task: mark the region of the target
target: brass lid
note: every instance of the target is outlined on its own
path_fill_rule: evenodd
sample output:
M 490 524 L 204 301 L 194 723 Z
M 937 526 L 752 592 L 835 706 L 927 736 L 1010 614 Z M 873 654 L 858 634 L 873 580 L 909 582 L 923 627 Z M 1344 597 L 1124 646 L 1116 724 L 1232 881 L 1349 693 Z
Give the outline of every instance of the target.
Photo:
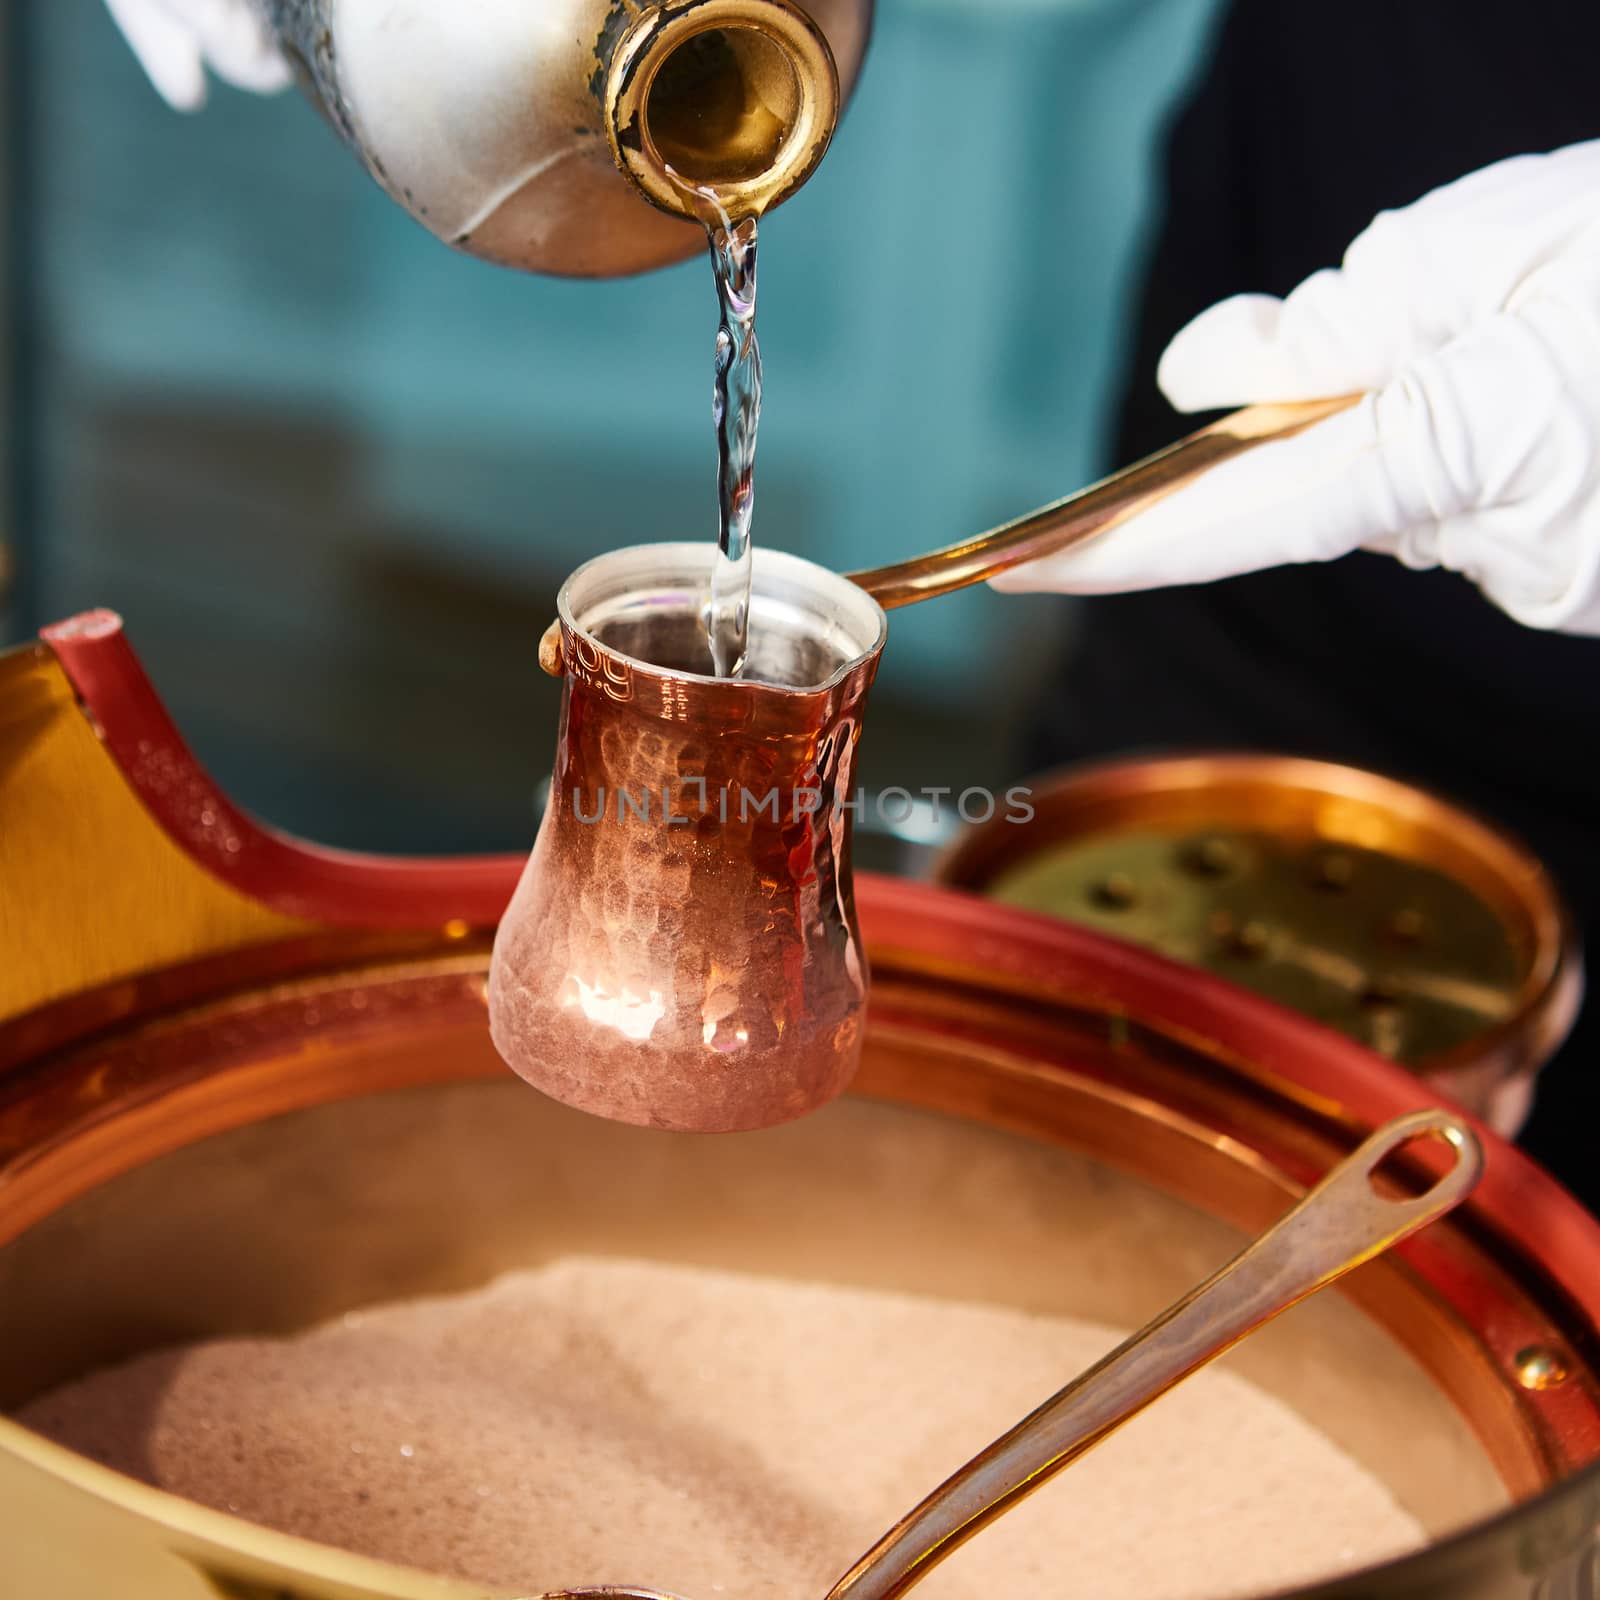
M 1223 755 L 1099 765 L 1048 777 L 1032 785 L 1033 818 L 1018 825 L 997 820 L 963 833 L 937 867 L 939 881 L 1107 932 L 1221 976 L 1325 1024 L 1446 1086 L 1507 1126 L 1526 1111 L 1527 1076 L 1552 1054 L 1571 1026 L 1582 986 L 1576 936 L 1555 887 L 1537 859 L 1502 831 L 1428 794 L 1371 773 L 1301 759 Z
M 828 43 L 809 16 L 787 0 L 670 0 L 640 12 L 612 55 L 603 90 L 607 131 L 616 163 L 651 203 L 671 214 L 714 224 L 722 212 L 734 220 L 763 213 L 804 184 L 826 153 L 839 114 L 841 95 L 837 69 Z

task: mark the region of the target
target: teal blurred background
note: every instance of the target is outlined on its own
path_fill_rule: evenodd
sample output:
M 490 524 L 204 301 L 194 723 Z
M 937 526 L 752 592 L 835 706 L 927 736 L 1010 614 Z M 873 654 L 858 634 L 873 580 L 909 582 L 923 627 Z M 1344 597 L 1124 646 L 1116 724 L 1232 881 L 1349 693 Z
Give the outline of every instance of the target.
M 303 102 L 218 91 L 200 118 L 180 118 L 159 102 L 96 0 L 11 0 L 6 16 L 6 454 L 11 638 L 91 604 L 117 608 L 179 723 L 227 789 L 268 820 L 329 842 L 380 849 L 481 849 L 525 843 L 555 734 L 555 699 L 533 656 L 560 578 L 577 563 L 621 542 L 713 535 L 712 286 L 704 261 L 613 284 L 526 279 L 452 254 L 389 203 Z M 1150 213 L 1157 140 L 1175 96 L 1200 63 L 1218 0 L 882 0 L 872 54 L 834 149 L 813 182 L 763 227 L 760 318 L 768 390 L 757 473 L 756 539 L 843 568 L 897 558 L 968 535 L 1097 476 Z M 979 590 L 896 615 L 863 753 L 869 785 L 1009 780 L 1008 741 L 1024 702 L 1045 683 L 1070 610 Z

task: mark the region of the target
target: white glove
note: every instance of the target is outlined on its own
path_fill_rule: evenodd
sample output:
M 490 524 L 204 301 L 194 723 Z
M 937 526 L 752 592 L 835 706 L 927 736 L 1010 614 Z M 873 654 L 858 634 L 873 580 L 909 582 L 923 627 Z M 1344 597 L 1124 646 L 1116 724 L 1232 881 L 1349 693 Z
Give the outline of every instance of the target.
M 1211 307 L 1176 336 L 1160 362 L 1159 386 L 1180 411 L 1368 393 L 1363 402 L 1292 439 L 1263 446 L 1219 467 L 1104 536 L 995 578 L 997 589 L 1093 594 L 1205 582 L 1283 564 L 1333 560 L 1360 548 L 1393 554 L 1411 568 L 1444 567 L 1466 576 L 1507 613 L 1529 626 L 1600 635 L 1600 141 L 1496 164 L 1379 218 L 1351 244 L 1341 269 L 1317 272 L 1284 300 L 1245 294 Z
M 233 86 L 259 93 L 275 93 L 290 84 L 291 73 L 260 13 L 246 0 L 107 0 L 108 8 L 157 90 L 175 110 L 196 111 L 204 105 L 207 95 L 206 66 Z

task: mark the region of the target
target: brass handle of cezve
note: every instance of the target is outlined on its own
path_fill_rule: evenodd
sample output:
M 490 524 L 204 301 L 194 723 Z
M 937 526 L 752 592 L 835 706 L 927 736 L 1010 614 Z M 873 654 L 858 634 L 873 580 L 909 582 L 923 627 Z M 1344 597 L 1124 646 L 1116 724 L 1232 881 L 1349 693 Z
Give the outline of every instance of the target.
M 978 537 L 909 560 L 847 575 L 887 610 L 935 597 L 982 581 L 1007 569 L 1048 556 L 1113 528 L 1217 466 L 1260 445 L 1293 437 L 1317 423 L 1357 404 L 1360 394 L 1324 400 L 1257 405 L 1243 408 L 1077 493 Z M 552 623 L 540 643 L 540 664 L 556 677 L 563 671 L 560 623 Z
M 942 595 L 984 580 L 1007 569 L 1051 555 L 1119 525 L 1212 468 L 1262 444 L 1288 438 L 1359 402 L 1360 394 L 1324 400 L 1251 406 L 1234 412 L 1211 425 L 1073 495 L 976 538 L 910 560 L 848 575 L 887 610 Z

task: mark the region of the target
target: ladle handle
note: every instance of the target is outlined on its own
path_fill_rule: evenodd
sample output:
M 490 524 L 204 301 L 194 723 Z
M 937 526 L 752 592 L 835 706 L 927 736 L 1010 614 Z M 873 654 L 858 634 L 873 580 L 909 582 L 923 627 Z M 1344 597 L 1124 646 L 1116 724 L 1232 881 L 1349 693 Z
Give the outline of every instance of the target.
M 1090 487 L 983 535 L 909 560 L 847 575 L 888 610 L 975 584 L 1004 570 L 1051 555 L 1116 526 L 1214 467 L 1260 445 L 1291 437 L 1358 402 L 1360 394 L 1325 400 L 1251 406 L 1238 411 Z
M 894 1600 L 981 1529 L 1180 1382 L 1272 1318 L 1451 1210 L 1472 1191 L 1483 1169 L 1482 1148 L 1466 1123 L 1444 1110 L 1427 1110 L 1399 1118 L 1381 1128 L 1240 1255 L 1040 1407 L 945 1482 L 885 1535 L 833 1588 L 827 1600 Z M 1421 1196 L 1396 1198 L 1380 1193 L 1373 1180 L 1379 1166 L 1400 1148 L 1424 1137 L 1442 1138 L 1456 1157 L 1449 1171 Z

